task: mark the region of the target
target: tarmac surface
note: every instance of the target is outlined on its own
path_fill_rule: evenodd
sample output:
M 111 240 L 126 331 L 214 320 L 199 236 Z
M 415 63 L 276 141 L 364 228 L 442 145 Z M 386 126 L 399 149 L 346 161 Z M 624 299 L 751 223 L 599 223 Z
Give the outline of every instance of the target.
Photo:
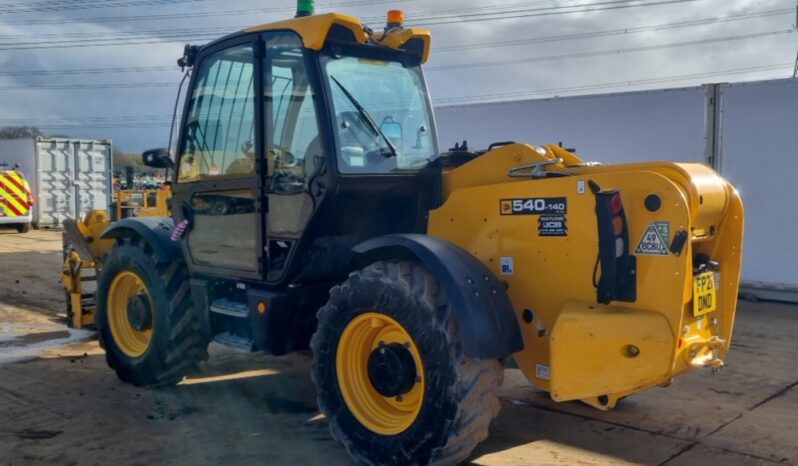
M 142 389 L 123 384 L 106 365 L 92 332 L 66 329 L 63 290 L 58 282 L 61 262 L 60 232 L 41 231 L 19 234 L 11 230 L 0 230 L 0 465 L 76 465 L 227 464 L 352 465 L 346 451 L 332 440 L 323 417 L 318 413 L 309 372 L 312 357 L 306 353 L 278 357 L 238 353 L 212 345 L 210 361 L 203 366 L 201 374 L 171 388 Z M 600 412 L 579 403 L 555 403 L 543 392 L 530 385 L 517 369 L 507 369 L 501 393 L 502 412 L 491 428 L 491 436 L 471 455 L 471 465 L 594 465 L 615 464 L 678 465 L 749 465 L 798 464 L 798 306 L 777 303 L 741 301 L 728 366 L 715 375 L 703 370 L 680 376 L 670 387 L 647 390 L 623 400 L 613 412 Z

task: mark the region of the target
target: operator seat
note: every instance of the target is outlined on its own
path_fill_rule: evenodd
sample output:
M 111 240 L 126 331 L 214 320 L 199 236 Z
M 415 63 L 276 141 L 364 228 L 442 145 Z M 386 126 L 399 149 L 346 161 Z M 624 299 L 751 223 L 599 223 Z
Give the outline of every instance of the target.
M 269 215 L 267 223 L 269 234 L 275 236 L 299 237 L 304 229 L 313 211 L 314 205 L 314 198 L 309 194 L 308 183 L 311 178 L 316 175 L 323 163 L 323 154 L 320 140 L 317 135 L 308 145 L 304 155 L 303 166 L 304 171 L 303 176 L 304 188 L 301 192 L 285 193 L 269 193 Z M 272 167 L 274 163 L 270 161 L 268 166 Z M 271 159 L 270 153 L 266 156 Z

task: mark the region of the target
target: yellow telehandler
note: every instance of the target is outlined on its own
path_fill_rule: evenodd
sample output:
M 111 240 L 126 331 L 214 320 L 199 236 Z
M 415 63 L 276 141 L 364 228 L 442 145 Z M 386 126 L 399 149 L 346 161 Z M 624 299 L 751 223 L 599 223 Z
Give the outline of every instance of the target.
M 101 239 L 102 234 L 115 220 L 133 217 L 154 216 L 168 216 L 169 212 L 167 203 L 172 194 L 168 188 L 157 190 L 114 190 L 114 200 L 108 210 L 96 209 L 88 211 L 83 219 L 68 219 L 63 222 L 62 244 L 63 260 L 61 271 L 61 281 L 65 289 L 68 327 L 79 329 L 94 324 L 95 306 L 95 287 L 89 284 L 96 282 L 97 274 L 101 268 L 103 259 L 111 250 L 115 241 Z
M 98 275 L 95 322 L 108 363 L 122 380 L 141 386 L 174 384 L 206 358 L 210 340 L 245 350 L 282 354 L 311 347 L 318 402 L 334 436 L 356 460 L 368 464 L 452 464 L 464 460 L 483 438 L 500 407 L 496 393 L 503 374 L 501 362 L 512 356 L 531 382 L 548 391 L 554 401 L 579 400 L 603 410 L 612 409 L 619 399 L 698 367 L 721 368 L 731 340 L 741 262 L 744 208 L 733 186 L 702 164 L 659 162 L 606 165 L 589 162 L 558 146 L 500 142 L 484 150 L 438 150 L 432 109 L 421 66 L 428 58 L 431 36 L 429 30 L 403 26 L 402 12 L 390 11 L 384 30 L 373 30 L 354 17 L 337 13 L 315 15 L 306 0 L 301 0 L 297 18 L 250 28 L 202 46 L 187 46 L 178 64 L 191 70 L 174 161 L 167 150 L 145 153 L 147 166 L 175 169 L 169 216 L 123 218 L 91 237 L 114 243 Z

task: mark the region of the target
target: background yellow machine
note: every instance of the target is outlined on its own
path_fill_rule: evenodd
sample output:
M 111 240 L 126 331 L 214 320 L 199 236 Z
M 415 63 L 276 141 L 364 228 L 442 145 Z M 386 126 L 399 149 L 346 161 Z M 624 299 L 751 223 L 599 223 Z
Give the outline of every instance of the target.
M 165 216 L 169 214 L 167 202 L 172 193 L 167 190 L 116 190 L 114 194 L 114 201 L 111 206 L 112 219 L 107 210 L 90 210 L 83 219 L 66 219 L 63 225 L 62 245 L 64 262 L 61 272 L 61 281 L 65 288 L 66 294 L 68 325 L 74 329 L 94 324 L 96 280 L 97 272 L 102 268 L 102 260 L 112 249 L 115 241 L 99 239 L 114 220 L 139 216 Z
M 512 356 L 529 379 L 558 401 L 581 400 L 600 409 L 611 409 L 622 396 L 667 382 L 693 367 L 721 368 L 731 339 L 740 269 L 743 209 L 735 189 L 705 165 L 661 162 L 617 165 L 590 163 L 559 147 L 504 142 L 476 152 L 461 146 L 440 154 L 421 65 L 428 57 L 431 35 L 426 29 L 402 27 L 402 12 L 391 11 L 383 31 L 375 32 L 353 17 L 336 13 L 317 15 L 302 1 L 296 19 L 254 27 L 200 47 L 187 46 L 179 64 L 192 73 L 174 161 L 167 150 L 146 152 L 144 162 L 154 168 L 176 168 L 169 216 L 141 216 L 108 223 L 98 212 L 73 228 L 77 255 L 64 276 L 88 260 L 103 260 L 97 283 L 95 320 L 108 363 L 123 380 L 140 386 L 176 383 L 206 357 L 208 341 L 277 355 L 311 347 L 319 405 L 334 435 L 358 461 L 369 464 L 451 464 L 464 460 L 486 433 L 500 406 L 496 393 L 503 374 L 500 360 Z

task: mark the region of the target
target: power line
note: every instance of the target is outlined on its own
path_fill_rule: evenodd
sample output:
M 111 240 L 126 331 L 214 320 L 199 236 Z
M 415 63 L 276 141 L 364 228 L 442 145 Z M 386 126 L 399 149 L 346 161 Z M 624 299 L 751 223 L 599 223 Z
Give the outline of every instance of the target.
M 522 39 L 474 44 L 457 45 L 445 47 L 432 47 L 436 53 L 442 53 L 465 50 L 523 45 L 538 43 L 552 42 L 619 35 L 624 35 L 643 32 L 693 27 L 717 23 L 733 22 L 789 14 L 793 13 L 793 9 L 778 9 L 746 14 L 710 18 L 680 22 L 607 30 L 562 35 L 544 36 Z
M 206 2 L 211 0 L 122 0 L 114 2 L 104 1 L 98 1 L 89 3 L 77 4 L 64 4 L 60 3 L 56 4 L 26 7 L 10 8 L 6 6 L 0 11 L 0 15 L 24 14 L 29 13 L 55 13 L 106 8 L 124 8 L 139 7 L 156 6 L 160 7 L 173 5 L 177 3 L 193 3 Z
M 751 67 L 728 69 L 709 72 L 663 76 L 654 78 L 609 82 L 587 85 L 539 89 L 528 91 L 521 91 L 443 98 L 434 100 L 435 104 L 458 103 L 476 103 L 490 99 L 501 101 L 495 99 L 507 99 L 539 95 L 577 92 L 591 90 L 625 88 L 650 84 L 681 81 L 685 80 L 760 72 L 789 70 L 794 65 L 790 62 Z M 139 125 L 158 127 L 171 122 L 171 115 L 118 115 L 117 116 L 61 117 L 56 121 L 30 118 L 24 119 L 0 119 L 0 124 L 33 125 L 53 129 L 78 129 L 85 125 L 91 125 L 92 129 L 99 128 L 144 127 Z M 77 125 L 68 126 L 66 122 L 71 122 Z M 96 126 L 91 124 L 103 125 Z
M 178 82 L 146 82 L 142 83 L 107 83 L 85 84 L 42 85 L 6 86 L 0 86 L 0 91 L 17 91 L 40 90 L 86 90 L 109 89 L 151 88 L 177 86 Z
M 289 7 L 242 10 L 230 10 L 215 12 L 210 12 L 158 15 L 110 17 L 83 19 L 79 18 L 52 20 L 48 19 L 38 20 L 23 20 L 18 23 L 33 24 L 43 24 L 71 22 L 104 22 L 120 20 L 128 21 L 142 19 L 152 20 L 165 19 L 176 19 L 215 16 L 240 15 L 262 12 L 288 12 L 294 9 Z M 519 5 L 554 4 L 557 0 L 541 0 L 500 5 L 496 5 L 450 10 L 439 10 L 417 13 L 413 14 L 414 19 L 443 14 L 491 10 L 512 8 Z M 104 36 L 118 36 L 120 31 L 113 31 L 102 33 L 92 33 L 88 34 L 84 32 L 66 33 L 36 34 L 36 37 L 78 37 L 82 38 Z M 386 3 L 408 2 L 413 0 L 371 0 L 363 1 L 337 2 L 336 7 L 347 6 L 376 5 Z M 140 30 L 125 32 L 130 35 L 146 35 L 164 33 L 163 28 L 151 30 Z M 209 28 L 196 28 L 194 29 L 170 29 L 170 32 L 194 33 L 203 32 L 209 32 Z M 7 35 L 0 35 L 0 39 L 28 38 L 31 34 L 9 34 Z M 377 21 L 380 17 L 362 18 L 366 20 L 372 19 Z M 211 29 L 221 29 L 230 30 L 231 28 L 216 27 Z M 18 21 L 5 21 L 6 24 L 14 24 Z M 246 24 L 237 28 L 244 29 L 251 24 Z M 621 0 L 625 2 L 640 1 L 638 0 Z M 565 0 L 572 2 L 580 0 Z
M 213 40 L 222 36 L 221 34 L 188 35 L 189 34 L 165 34 L 160 37 L 156 37 L 139 40 L 130 40 L 126 39 L 116 40 L 103 40 L 99 42 L 95 39 L 70 41 L 66 41 L 4 44 L 0 44 L 0 51 L 43 49 L 52 49 L 75 48 L 99 47 L 137 45 L 158 44 L 187 40 L 191 41 L 200 40 Z
M 600 31 L 554 36 L 545 36 L 533 38 L 477 44 L 468 44 L 448 47 L 432 48 L 437 53 L 470 49 L 501 47 L 533 43 L 549 42 L 581 39 L 614 35 L 622 35 L 647 31 L 692 27 L 716 23 L 746 20 L 792 13 L 793 9 L 779 9 L 732 16 L 708 18 L 682 22 Z M 161 66 L 159 67 L 125 67 L 94 69 L 52 70 L 0 71 L 0 76 L 42 76 L 54 74 L 63 75 L 114 73 L 171 71 L 177 69 L 173 66 Z M 143 31 L 148 33 L 153 31 Z
M 88 122 L 94 122 L 101 123 L 111 121 L 135 121 L 142 120 L 146 121 L 171 119 L 171 116 L 165 115 L 116 115 L 114 116 L 96 116 L 74 117 L 58 117 L 54 118 L 50 117 L 40 118 L 0 118 L 0 123 L 6 124 L 11 123 L 23 124 L 28 123 L 46 123 L 61 124 L 75 122 L 85 123 Z
M 294 8 L 281 7 L 277 8 L 268 8 L 236 10 L 229 10 L 214 12 L 186 13 L 176 14 L 135 16 L 105 17 L 81 19 L 34 20 L 5 21 L 6 24 L 22 23 L 27 24 L 62 24 L 66 22 L 98 22 L 144 20 L 174 19 L 237 15 L 250 15 L 254 13 L 271 13 L 292 11 Z M 533 5 L 548 4 L 553 5 L 542 8 L 533 8 L 511 9 L 503 13 L 514 14 L 532 11 L 554 10 L 592 5 L 627 3 L 638 2 L 648 0 L 615 0 L 596 3 L 584 3 L 564 6 L 556 4 L 556 0 L 537 1 L 467 8 L 460 8 L 452 10 L 437 10 L 413 14 L 413 19 L 424 18 L 438 19 L 443 18 L 450 18 L 453 14 L 473 16 L 472 12 L 493 10 L 489 13 L 478 13 L 477 15 L 495 14 L 497 9 L 507 9 L 519 5 Z M 374 5 L 388 3 L 407 2 L 416 0 L 371 0 L 363 1 L 338 2 L 335 7 L 348 6 Z M 364 17 L 360 19 L 365 22 L 382 20 L 381 17 Z M 144 31 L 150 33 L 156 33 L 163 32 L 163 29 Z M 26 37 L 30 35 L 19 35 L 3 36 L 3 38 L 12 37 Z M 193 32 L 207 31 L 205 28 L 193 29 Z M 84 37 L 86 33 L 75 33 Z M 572 2 L 581 0 L 566 0 Z
M 538 95 L 557 95 L 561 93 L 579 92 L 591 90 L 623 88 L 627 87 L 711 77 L 770 71 L 780 71 L 787 70 L 792 67 L 792 62 L 751 67 L 731 69 L 709 72 L 666 76 L 654 78 L 609 82 L 587 85 L 541 89 L 534 90 L 455 97 L 436 99 L 432 102 L 437 104 L 454 103 L 475 103 L 487 100 L 496 102 L 523 97 Z
M 116 1 L 95 1 L 80 3 L 65 4 L 61 2 L 56 3 L 35 5 L 31 4 L 18 4 L 4 5 L 0 14 L 9 14 L 39 12 L 47 12 L 68 11 L 99 8 L 113 8 L 143 6 L 158 5 L 168 5 L 176 3 L 192 3 L 205 2 L 210 0 L 120 0 Z
M 143 21 L 150 21 L 203 18 L 212 17 L 246 15 L 250 16 L 257 13 L 293 12 L 295 7 L 277 7 L 275 8 L 263 8 L 232 10 L 225 10 L 213 12 L 198 12 L 194 13 L 188 12 L 154 15 L 131 15 L 82 18 L 68 18 L 46 19 L 47 18 L 13 20 L 3 21 L 4 24 L 22 24 L 27 25 L 48 24 L 87 23 L 97 23 Z M 393 4 L 408 2 L 416 0 L 369 0 L 361 1 L 334 2 L 336 7 L 375 5 L 389 3 Z M 324 8 L 319 5 L 319 9 Z
M 657 0 L 647 3 L 640 3 L 648 0 L 612 0 L 598 3 L 583 3 L 570 5 L 539 8 L 528 8 L 499 12 L 462 14 L 453 19 L 451 14 L 432 16 L 420 25 L 449 24 L 453 22 L 491 21 L 529 17 L 568 14 L 653 6 L 700 1 L 702 0 Z M 37 49 L 46 48 L 50 49 L 137 45 L 159 43 L 168 38 L 175 39 L 185 39 L 190 37 L 194 39 L 215 39 L 218 35 L 207 37 L 207 35 L 190 36 L 186 34 L 159 34 L 159 37 L 135 41 L 125 38 L 117 40 L 106 40 L 99 42 L 92 39 L 87 39 L 68 41 L 57 41 L 21 42 L 0 44 L 0 51 Z M 443 10 L 444 14 L 452 10 Z M 498 14 L 512 16 L 494 16 Z
M 130 67 L 108 68 L 80 69 L 52 70 L 34 70 L 8 71 L 0 70 L 0 76 L 7 76 L 11 77 L 22 76 L 36 76 L 59 75 L 94 74 L 117 73 L 148 72 L 173 71 L 179 69 L 175 66 L 158 66 L 154 67 Z
M 471 44 L 435 48 L 441 52 L 498 46 L 509 46 L 529 43 L 546 42 L 578 38 L 630 33 L 673 28 L 703 25 L 718 22 L 728 22 L 780 15 L 793 12 L 793 9 L 779 9 L 745 14 L 711 18 L 674 23 L 609 30 L 575 34 L 505 41 L 490 43 Z M 181 37 L 212 34 L 222 34 L 245 28 L 246 24 L 238 27 L 220 27 L 181 29 L 171 29 L 166 33 L 161 29 L 139 30 L 123 32 L 117 31 L 90 33 L 84 32 L 37 34 L 35 38 L 55 38 L 59 39 L 74 38 L 86 42 L 99 38 L 109 38 L 119 40 L 126 40 L 143 36 L 147 39 L 152 39 L 151 35 L 157 35 L 156 38 L 169 37 Z M 0 35 L 0 41 L 24 38 L 29 38 L 31 34 Z M 14 42 L 7 45 L 22 45 L 38 44 L 42 42 Z M 480 7 L 473 10 L 482 10 L 487 7 Z M 449 10 L 443 10 L 435 13 L 443 13 Z
M 131 31 L 125 31 L 113 30 L 105 32 L 101 32 L 89 33 L 85 32 L 63 33 L 39 33 L 35 34 L 35 39 L 43 38 L 66 39 L 73 38 L 86 39 L 109 38 L 117 38 L 121 36 L 126 36 L 122 38 L 132 38 L 141 36 L 146 37 L 150 37 L 154 35 L 167 33 L 168 34 L 189 34 L 217 32 L 217 31 L 228 32 L 235 27 L 215 27 L 184 29 L 169 29 L 168 32 L 161 29 L 156 29 L 144 30 L 138 29 Z M 27 39 L 31 39 L 31 33 L 25 34 L 12 34 L 0 35 L 0 40 Z M 247 26 L 241 26 L 237 29 L 242 29 Z
M 615 55 L 673 48 L 741 40 L 789 34 L 795 31 L 794 29 L 782 30 L 723 37 L 645 46 L 575 53 L 524 58 L 517 58 L 502 60 L 433 66 L 426 67 L 426 71 L 439 71 L 457 69 L 476 68 L 498 66 L 523 63 L 534 63 L 600 56 Z
M 664 5 L 703 1 L 701 0 L 661 0 L 648 3 L 628 4 L 604 6 L 597 8 L 587 8 L 575 10 L 564 11 L 536 12 L 524 14 L 520 14 L 513 12 L 508 12 L 496 13 L 491 17 L 486 16 L 481 18 L 473 18 L 469 17 L 465 18 L 449 16 L 435 21 L 424 21 L 418 25 L 423 26 L 453 24 L 458 24 L 467 22 L 482 21 L 490 21 L 548 16 L 564 14 L 581 13 L 605 11 L 631 8 L 661 6 Z M 496 16 L 509 14 L 509 16 Z
M 533 63 L 555 61 L 632 53 L 726 42 L 774 36 L 793 33 L 794 29 L 781 30 L 680 42 L 616 49 L 524 58 L 518 58 L 485 62 L 479 62 L 433 66 L 426 67 L 425 71 L 438 71 L 469 68 L 476 68 L 526 63 Z M 175 83 L 149 83 L 121 83 L 38 85 L 14 86 L 0 87 L 0 91 L 9 90 L 25 90 L 48 89 L 54 90 L 69 89 L 101 89 L 143 87 L 163 87 L 175 85 Z M 156 71 L 170 71 L 173 67 L 131 67 L 127 68 L 104 68 L 81 70 L 50 71 L 44 70 L 12 71 L 0 71 L 0 76 L 39 76 L 56 73 L 61 74 L 95 74 L 106 73 Z
M 545 1 L 513 3 L 509 4 L 490 5 L 478 7 L 448 9 L 414 13 L 408 16 L 406 20 L 419 21 L 423 21 L 429 19 L 478 17 L 485 15 L 490 15 L 502 13 L 516 14 L 551 10 L 560 10 L 572 8 L 621 4 L 627 4 L 643 2 L 651 0 L 608 0 L 596 1 L 576 0 L 565 0 L 565 3 L 572 3 L 564 6 L 562 1 L 558 2 L 553 0 L 543 0 Z M 378 20 L 382 17 L 367 17 L 363 20 Z M 488 10 L 488 13 L 480 13 L 478 12 Z M 548 6 L 538 6 L 538 5 L 548 4 Z M 523 6 L 521 9 L 515 7 Z

